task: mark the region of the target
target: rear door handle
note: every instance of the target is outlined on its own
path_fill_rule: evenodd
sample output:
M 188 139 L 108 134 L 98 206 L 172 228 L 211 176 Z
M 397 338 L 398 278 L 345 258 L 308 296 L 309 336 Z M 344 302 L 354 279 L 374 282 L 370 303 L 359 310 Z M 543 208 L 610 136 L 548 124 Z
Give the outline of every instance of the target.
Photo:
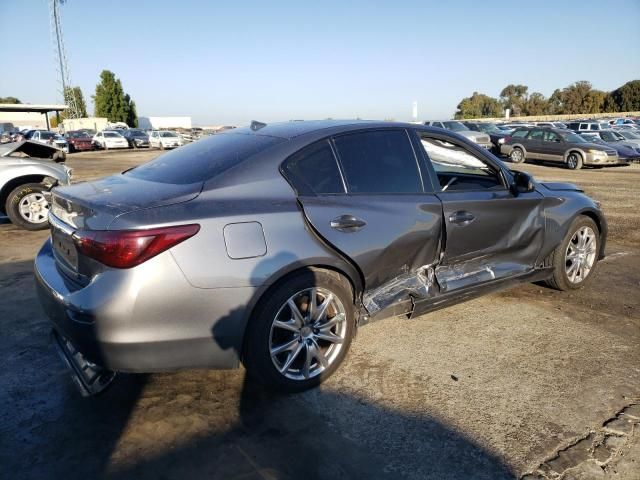
M 331 220 L 330 224 L 331 228 L 342 231 L 356 231 L 360 229 L 366 225 L 366 222 L 352 215 L 346 214 L 347 215 L 342 215 Z
M 475 218 L 473 214 L 469 212 L 465 211 L 457 211 L 449 216 L 449 222 L 457 225 L 464 226 L 470 224 Z

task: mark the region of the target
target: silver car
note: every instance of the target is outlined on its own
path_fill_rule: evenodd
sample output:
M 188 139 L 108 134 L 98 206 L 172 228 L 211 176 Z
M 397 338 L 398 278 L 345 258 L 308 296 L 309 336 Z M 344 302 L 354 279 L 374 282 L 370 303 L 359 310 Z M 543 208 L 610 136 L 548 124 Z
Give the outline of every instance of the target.
M 54 162 L 50 158 L 57 156 L 60 151 L 56 148 L 39 143 L 28 141 L 0 145 L 0 211 L 8 216 L 12 223 L 27 230 L 36 230 L 48 228 L 47 218 L 49 209 L 48 191 L 56 185 L 69 185 L 71 177 L 71 170 L 65 166 Z
M 113 380 L 113 371 L 148 372 L 189 368 L 231 368 L 243 362 L 251 376 L 272 387 L 293 391 L 312 387 L 333 373 L 346 355 L 357 326 L 392 315 L 408 318 L 518 282 L 544 280 L 562 290 L 580 288 L 591 276 L 604 251 L 608 225 L 598 205 L 571 184 L 537 183 L 524 172 L 512 172 L 490 152 L 451 131 L 410 124 L 346 121 L 304 122 L 267 125 L 259 123 L 199 140 L 118 175 L 54 190 L 50 216 L 51 236 L 36 257 L 35 272 L 40 300 L 51 320 L 59 349 L 85 395 L 101 391 Z
M 461 135 L 478 144 L 482 147 L 489 150 L 493 149 L 493 145 L 491 142 L 490 136 L 485 133 L 471 130 L 460 121 L 431 121 L 425 122 L 425 124 L 433 127 L 440 128 L 456 132 L 457 134 Z

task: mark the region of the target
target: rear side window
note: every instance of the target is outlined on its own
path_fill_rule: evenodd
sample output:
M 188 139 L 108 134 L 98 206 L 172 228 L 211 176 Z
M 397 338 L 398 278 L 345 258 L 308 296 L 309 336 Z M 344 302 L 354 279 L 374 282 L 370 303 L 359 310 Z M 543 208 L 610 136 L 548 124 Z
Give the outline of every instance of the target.
M 178 184 L 186 184 L 206 181 L 262 151 L 285 140 L 279 138 L 266 136 L 229 133 L 214 135 L 179 148 L 163 155 L 126 173 L 128 175 L 145 180 L 163 183 Z M 153 135 L 157 137 L 157 131 Z
M 415 156 L 407 133 L 403 130 L 380 130 L 343 135 L 335 138 L 334 141 L 344 173 L 349 193 L 422 193 L 423 189 Z
M 283 166 L 283 171 L 288 180 L 292 183 L 299 194 L 331 194 L 344 193 L 344 188 L 335 156 L 327 140 L 323 140 L 307 147 L 290 157 Z

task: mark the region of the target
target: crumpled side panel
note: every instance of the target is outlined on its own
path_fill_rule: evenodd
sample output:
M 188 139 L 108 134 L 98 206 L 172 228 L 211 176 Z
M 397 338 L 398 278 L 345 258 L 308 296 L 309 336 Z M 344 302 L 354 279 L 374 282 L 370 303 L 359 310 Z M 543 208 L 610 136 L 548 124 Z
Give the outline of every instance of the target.
M 434 295 L 437 287 L 435 281 L 435 277 L 433 265 L 425 265 L 412 272 L 408 272 L 396 277 L 390 281 L 373 290 L 365 292 L 363 299 L 363 304 L 371 316 L 390 306 L 397 301 L 409 299 L 409 297 L 420 298 L 426 298 Z

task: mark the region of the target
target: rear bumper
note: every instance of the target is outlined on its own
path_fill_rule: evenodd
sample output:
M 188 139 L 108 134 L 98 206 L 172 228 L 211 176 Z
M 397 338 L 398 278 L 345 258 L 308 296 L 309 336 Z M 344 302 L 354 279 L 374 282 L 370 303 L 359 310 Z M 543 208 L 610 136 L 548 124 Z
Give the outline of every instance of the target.
M 186 280 L 168 251 L 135 268 L 127 270 L 107 270 L 96 275 L 87 286 L 80 286 L 72 282 L 58 270 L 49 239 L 37 255 L 34 267 L 38 297 L 56 332 L 70 341 L 90 362 L 113 371 L 140 372 L 168 371 L 189 368 L 233 368 L 238 366 L 247 316 L 247 307 L 256 292 L 255 287 L 215 289 L 201 289 L 192 287 Z

